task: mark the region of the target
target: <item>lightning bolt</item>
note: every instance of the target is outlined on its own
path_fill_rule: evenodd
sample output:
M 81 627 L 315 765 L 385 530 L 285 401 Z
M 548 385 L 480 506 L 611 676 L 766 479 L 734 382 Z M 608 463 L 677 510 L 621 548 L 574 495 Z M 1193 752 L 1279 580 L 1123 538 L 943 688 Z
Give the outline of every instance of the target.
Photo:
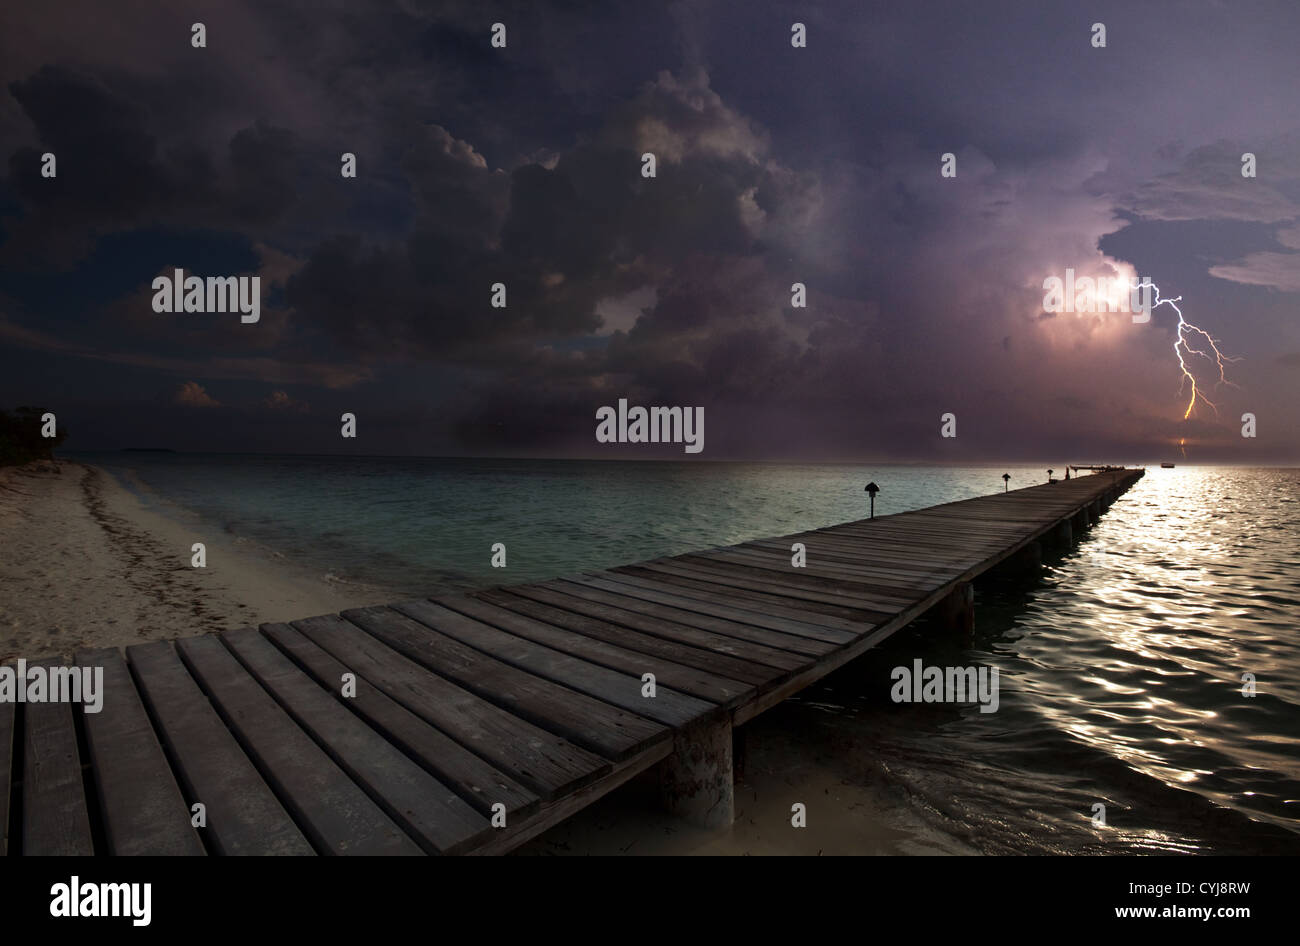
M 1153 294 L 1152 310 L 1166 303 L 1179 315 L 1174 350 L 1182 375 L 1179 391 L 1180 395 L 1190 386 L 1190 395 L 1183 419 L 1188 420 L 1194 412 L 1198 399 L 1207 405 L 1218 415 L 1218 408 L 1205 394 L 1188 365 L 1185 355 L 1195 355 L 1211 360 L 1218 369 L 1219 377 L 1215 385 L 1215 390 L 1224 385 L 1239 387 L 1226 377 L 1227 365 L 1241 359 L 1225 355 L 1219 348 L 1218 341 L 1203 329 L 1187 321 L 1178 303 L 1182 301 L 1182 295 L 1162 300 L 1158 286 L 1148 282 Z M 1194 339 L 1201 345 L 1200 338 L 1209 346 L 1209 351 L 1191 344 Z M 1185 439 L 1180 441 L 1180 449 L 1185 443 Z

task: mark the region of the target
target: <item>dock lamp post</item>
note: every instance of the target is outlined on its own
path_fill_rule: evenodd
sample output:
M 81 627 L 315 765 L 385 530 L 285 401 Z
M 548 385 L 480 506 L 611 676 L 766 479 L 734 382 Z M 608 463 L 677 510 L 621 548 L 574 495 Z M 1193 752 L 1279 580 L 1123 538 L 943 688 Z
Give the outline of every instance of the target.
M 869 494 L 870 500 L 870 518 L 874 520 L 874 500 L 875 496 L 879 490 L 879 487 L 873 482 L 869 482 L 864 489 Z
M 1009 473 L 1005 473 L 1001 476 L 1004 481 L 1004 492 L 1007 492 L 1009 489 L 1009 481 L 1010 477 Z
M 1050 468 L 1047 471 L 1049 478 L 1047 483 L 1052 483 L 1052 477 L 1054 470 Z

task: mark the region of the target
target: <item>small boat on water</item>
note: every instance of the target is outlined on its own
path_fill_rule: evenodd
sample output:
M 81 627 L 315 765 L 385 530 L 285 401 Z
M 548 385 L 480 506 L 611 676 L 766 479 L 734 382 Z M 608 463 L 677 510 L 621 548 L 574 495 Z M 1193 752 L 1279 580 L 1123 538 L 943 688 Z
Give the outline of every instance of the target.
M 1161 462 L 1161 468 L 1167 469 L 1171 469 L 1175 468 L 1175 464 L 1172 462 L 1166 462 Z

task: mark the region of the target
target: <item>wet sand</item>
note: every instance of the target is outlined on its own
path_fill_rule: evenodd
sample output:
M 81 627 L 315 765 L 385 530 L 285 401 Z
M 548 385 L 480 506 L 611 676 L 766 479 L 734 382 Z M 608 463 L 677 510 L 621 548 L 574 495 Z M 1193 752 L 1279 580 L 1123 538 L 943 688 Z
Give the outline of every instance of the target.
M 890 855 L 973 855 L 981 853 L 944 832 L 938 812 L 929 812 L 889 773 L 889 762 L 874 745 L 860 739 L 843 721 L 810 705 L 787 701 L 742 727 L 735 792 L 735 823 L 729 830 L 709 831 L 693 828 L 659 810 L 653 771 L 615 792 L 520 848 L 517 855 L 559 856 L 564 855 L 790 855 L 813 856 Z M 804 804 L 806 827 L 792 826 L 792 805 Z

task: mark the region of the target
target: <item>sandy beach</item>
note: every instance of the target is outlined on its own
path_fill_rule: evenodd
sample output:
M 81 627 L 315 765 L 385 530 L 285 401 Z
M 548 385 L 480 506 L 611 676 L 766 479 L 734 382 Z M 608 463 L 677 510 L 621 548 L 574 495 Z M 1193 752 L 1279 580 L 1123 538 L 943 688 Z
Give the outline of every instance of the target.
M 271 621 L 296 619 L 391 600 L 391 595 L 371 586 L 346 583 L 304 571 L 274 552 L 206 526 L 176 506 L 165 515 L 149 507 L 105 471 L 82 463 L 60 460 L 0 470 L 0 660 L 69 654 L 86 647 L 123 646 L 146 640 L 171 638 Z M 206 545 L 206 568 L 191 567 L 193 543 Z

